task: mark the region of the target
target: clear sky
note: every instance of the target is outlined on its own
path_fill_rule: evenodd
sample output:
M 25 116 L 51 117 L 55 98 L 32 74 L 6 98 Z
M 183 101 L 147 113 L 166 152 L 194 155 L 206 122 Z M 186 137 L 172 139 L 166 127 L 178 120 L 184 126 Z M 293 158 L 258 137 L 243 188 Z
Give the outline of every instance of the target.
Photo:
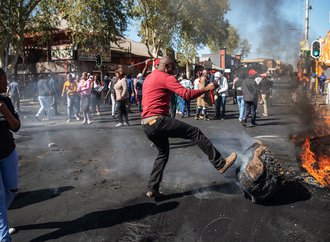
M 274 57 L 282 59 L 288 59 L 288 56 L 296 56 L 298 43 L 304 38 L 305 26 L 305 8 L 306 0 L 230 0 L 231 8 L 226 17 L 230 22 L 238 31 L 242 38 L 246 38 L 252 46 L 250 55 L 246 58 L 265 57 Z M 309 44 L 321 35 L 323 38 L 330 29 L 330 0 L 309 0 L 309 4 L 312 8 L 309 13 Z M 132 23 L 127 31 L 126 36 L 135 41 L 141 41 L 137 35 L 138 23 Z M 199 55 L 209 53 L 208 48 L 203 48 L 199 50 Z

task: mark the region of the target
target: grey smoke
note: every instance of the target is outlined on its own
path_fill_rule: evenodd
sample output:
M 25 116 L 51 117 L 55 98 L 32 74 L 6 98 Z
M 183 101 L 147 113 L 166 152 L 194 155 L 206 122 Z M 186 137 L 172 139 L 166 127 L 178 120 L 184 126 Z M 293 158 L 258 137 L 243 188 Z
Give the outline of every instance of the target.
M 250 54 L 256 57 L 268 57 L 282 60 L 283 62 L 295 65 L 299 52 L 299 42 L 302 38 L 302 26 L 299 26 L 299 21 L 295 22 L 292 22 L 286 12 L 284 4 L 287 1 L 281 0 L 272 1 L 258 0 L 230 0 L 232 12 L 236 19 L 234 20 L 229 19 L 232 24 L 238 29 L 242 38 L 247 38 L 252 45 L 252 51 L 257 53 L 252 53 Z M 301 9 L 297 9 L 298 12 Z

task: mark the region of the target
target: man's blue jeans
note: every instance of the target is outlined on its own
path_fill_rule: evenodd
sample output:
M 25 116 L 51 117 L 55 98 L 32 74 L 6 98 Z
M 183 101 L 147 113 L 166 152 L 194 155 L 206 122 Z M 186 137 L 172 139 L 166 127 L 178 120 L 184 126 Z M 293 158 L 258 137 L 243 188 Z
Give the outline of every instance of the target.
M 0 237 L 2 242 L 11 241 L 8 229 L 9 230 L 7 214 L 7 210 L 14 198 L 17 192 L 18 186 L 18 156 L 15 150 L 6 158 L 0 160 Z
M 68 119 L 71 119 L 73 115 L 73 114 L 77 114 L 79 109 L 78 106 L 79 105 L 78 100 L 78 96 L 72 95 L 67 95 L 67 111 Z
M 182 99 L 182 104 L 183 102 L 181 109 L 182 114 L 183 116 L 186 112 L 189 117 L 190 115 L 190 100 L 186 100 Z
M 239 121 L 242 121 L 244 117 L 244 101 L 243 96 L 237 96 L 237 102 L 239 113 Z

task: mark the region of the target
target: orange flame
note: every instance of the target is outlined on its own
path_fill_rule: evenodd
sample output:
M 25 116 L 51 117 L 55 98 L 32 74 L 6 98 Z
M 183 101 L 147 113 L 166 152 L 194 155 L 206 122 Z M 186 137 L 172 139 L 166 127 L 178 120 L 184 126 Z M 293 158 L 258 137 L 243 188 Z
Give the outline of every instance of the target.
M 330 184 L 330 158 L 325 155 L 321 155 L 320 157 L 317 157 L 313 151 L 311 149 L 310 145 L 310 141 L 307 137 L 303 146 L 303 150 L 301 154 L 301 158 L 303 162 L 302 166 L 323 186 L 329 186 Z
M 330 157 L 325 154 L 320 153 L 320 154 L 317 153 L 318 151 L 313 152 L 311 148 L 310 139 L 306 138 L 302 148 L 301 159 L 303 168 L 307 170 L 307 172 L 311 175 L 323 186 L 330 186 Z M 311 138 L 320 137 L 330 134 L 330 116 L 327 115 L 326 111 L 321 113 L 321 120 L 318 121 L 315 128 L 315 134 L 311 136 Z

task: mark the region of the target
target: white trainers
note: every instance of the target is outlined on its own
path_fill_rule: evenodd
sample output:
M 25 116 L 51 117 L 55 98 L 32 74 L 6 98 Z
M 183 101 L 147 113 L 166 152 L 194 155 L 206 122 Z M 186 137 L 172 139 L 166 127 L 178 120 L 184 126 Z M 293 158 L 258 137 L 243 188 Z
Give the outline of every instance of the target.
M 88 122 L 85 120 L 83 120 L 82 124 L 86 124 Z
M 87 122 L 87 124 L 91 124 L 92 123 L 89 119 Z
M 69 119 L 65 122 L 67 123 L 71 122 L 71 119 Z
M 146 196 L 146 197 L 150 198 L 157 197 L 161 197 L 165 196 L 162 192 L 158 191 L 149 191 L 145 194 Z
M 124 126 L 130 126 L 130 124 L 126 122 L 124 122 Z
M 120 127 L 124 125 L 123 123 L 119 123 L 114 126 L 116 127 Z
M 16 233 L 18 231 L 16 229 L 12 227 L 13 228 L 9 228 L 9 234 L 11 235 Z

